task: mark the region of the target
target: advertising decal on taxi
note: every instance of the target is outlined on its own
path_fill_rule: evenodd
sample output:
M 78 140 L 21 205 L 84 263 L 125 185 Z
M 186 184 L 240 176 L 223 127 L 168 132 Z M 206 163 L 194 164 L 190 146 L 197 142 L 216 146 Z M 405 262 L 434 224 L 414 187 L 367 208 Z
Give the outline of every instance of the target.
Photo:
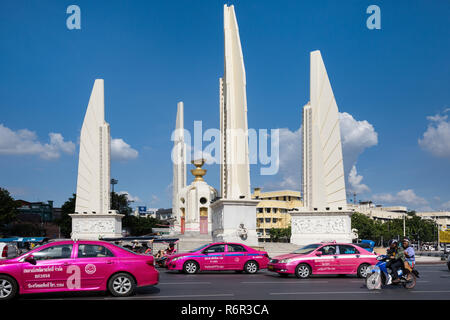
M 64 268 L 60 266 L 36 267 L 31 268 L 27 268 L 23 270 L 24 275 L 32 276 L 30 280 L 37 280 L 46 279 L 50 281 L 38 283 L 28 283 L 27 286 L 28 289 L 37 288 L 64 288 L 65 286 L 69 289 L 81 289 L 81 270 L 79 266 L 73 265 L 67 266 L 66 274 L 69 275 L 66 281 L 51 281 L 52 277 L 59 273 L 59 275 L 64 272 Z M 91 275 L 96 272 L 96 266 L 93 264 L 87 264 L 84 269 L 85 273 Z

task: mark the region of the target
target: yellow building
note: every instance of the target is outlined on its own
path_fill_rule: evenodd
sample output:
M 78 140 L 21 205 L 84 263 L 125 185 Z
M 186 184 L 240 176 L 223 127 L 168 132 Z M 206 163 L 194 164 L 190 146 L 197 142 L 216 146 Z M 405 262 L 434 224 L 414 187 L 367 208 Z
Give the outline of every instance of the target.
M 257 206 L 257 233 L 260 241 L 266 241 L 270 239 L 270 228 L 277 228 L 284 229 L 289 227 L 291 223 L 291 217 L 288 211 L 303 206 L 303 203 L 301 197 L 301 193 L 297 191 L 287 190 L 268 192 L 261 192 L 261 188 L 255 188 L 251 199 L 260 200 Z

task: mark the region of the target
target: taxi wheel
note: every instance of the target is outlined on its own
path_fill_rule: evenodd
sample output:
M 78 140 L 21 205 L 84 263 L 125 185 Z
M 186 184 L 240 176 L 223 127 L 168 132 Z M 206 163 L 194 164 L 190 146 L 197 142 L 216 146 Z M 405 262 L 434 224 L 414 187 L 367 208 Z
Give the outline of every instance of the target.
M 135 291 L 136 287 L 136 283 L 134 279 L 131 275 L 124 273 L 119 273 L 110 278 L 108 283 L 108 287 L 109 291 L 113 296 L 120 297 L 124 297 L 133 295 Z
M 305 279 L 309 277 L 311 274 L 311 268 L 306 264 L 300 264 L 296 267 L 295 272 L 295 274 L 297 278 Z
M 259 266 L 257 262 L 255 261 L 247 261 L 244 266 L 244 271 L 249 274 L 254 274 L 258 272 Z
M 188 274 L 194 274 L 198 272 L 199 271 L 199 267 L 198 263 L 192 260 L 188 260 L 190 261 L 185 262 L 183 266 L 183 271 Z
M 16 296 L 18 291 L 18 287 L 16 281 L 12 278 L 6 275 L 0 275 L 0 301 L 5 301 L 13 299 Z
M 358 267 L 357 274 L 359 278 L 366 278 L 368 275 L 368 269 L 370 265 L 368 264 L 363 263 Z

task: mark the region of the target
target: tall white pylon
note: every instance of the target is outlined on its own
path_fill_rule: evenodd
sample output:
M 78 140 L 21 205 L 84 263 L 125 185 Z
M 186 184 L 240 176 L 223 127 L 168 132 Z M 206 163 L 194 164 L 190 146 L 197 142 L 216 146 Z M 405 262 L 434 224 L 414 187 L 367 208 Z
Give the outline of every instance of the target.
M 225 5 L 224 10 L 225 62 L 225 66 L 224 77 L 220 79 L 220 118 L 221 140 L 221 197 L 224 199 L 251 199 L 250 184 L 247 111 L 246 80 L 243 57 L 239 34 L 239 30 L 233 5 L 229 6 Z

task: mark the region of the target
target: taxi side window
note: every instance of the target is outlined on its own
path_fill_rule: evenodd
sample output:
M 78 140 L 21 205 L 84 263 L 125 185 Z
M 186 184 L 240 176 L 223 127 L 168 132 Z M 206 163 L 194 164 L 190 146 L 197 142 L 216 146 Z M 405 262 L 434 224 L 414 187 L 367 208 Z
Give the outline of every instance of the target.
M 228 244 L 228 252 L 245 252 L 247 251 L 243 246 L 239 245 L 232 244 Z
M 336 246 L 334 245 L 326 245 L 328 246 L 324 246 L 318 250 L 322 252 L 322 255 L 335 255 L 336 253 Z
M 341 245 L 340 244 L 339 249 L 340 254 L 359 254 L 359 253 L 355 247 L 347 245 Z
M 223 244 L 219 245 L 214 245 L 210 247 L 209 247 L 202 252 L 204 253 L 221 253 L 225 251 L 225 245 Z
M 108 257 L 112 257 L 114 256 L 110 250 L 103 246 L 98 245 L 80 244 L 78 248 L 78 258 L 97 258 Z
M 68 259 L 71 257 L 72 249 L 73 245 L 57 245 L 49 247 L 48 247 L 41 250 L 33 253 L 33 256 L 35 260 L 45 260 L 64 259 Z

